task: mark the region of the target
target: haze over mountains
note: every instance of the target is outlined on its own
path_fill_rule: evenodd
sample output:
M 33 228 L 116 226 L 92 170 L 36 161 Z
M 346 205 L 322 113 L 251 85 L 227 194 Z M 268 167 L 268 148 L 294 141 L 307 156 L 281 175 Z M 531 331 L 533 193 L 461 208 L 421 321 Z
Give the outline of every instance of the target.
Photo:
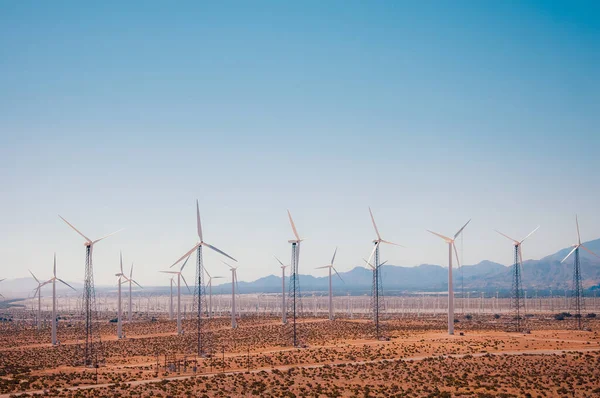
M 422 264 L 414 267 L 404 267 L 384 264 L 382 271 L 384 293 L 392 294 L 421 291 L 447 291 L 447 268 L 439 265 Z M 560 262 L 572 248 L 566 248 L 539 260 L 525 260 L 523 266 L 523 281 L 525 288 L 545 290 L 549 288 L 560 290 L 571 287 L 573 271 L 573 256 L 562 264 Z M 511 267 L 485 260 L 477 264 L 454 269 L 455 287 L 458 293 L 464 283 L 465 289 L 493 291 L 511 289 Z M 334 274 L 333 285 L 336 294 L 368 294 L 371 288 L 372 276 L 371 270 L 361 266 L 346 272 L 340 272 L 343 282 Z M 580 260 L 584 288 L 600 288 L 600 259 L 581 249 Z M 238 282 L 239 293 L 279 293 L 281 289 L 281 276 L 270 275 L 251 282 Z M 0 287 L 0 292 L 7 297 L 27 297 L 37 285 L 31 277 L 5 280 Z M 320 277 L 300 274 L 301 292 L 326 292 L 328 288 L 328 276 Z M 230 294 L 232 285 L 225 284 L 213 286 L 213 293 Z M 596 253 L 600 254 L 600 239 L 584 243 L 588 248 Z M 145 286 L 144 292 L 167 291 L 167 287 L 155 287 Z M 80 293 L 82 284 L 77 282 L 70 282 Z M 110 290 L 115 287 L 97 286 L 98 291 Z M 57 291 L 62 292 L 68 289 L 57 285 Z M 311 267 L 300 262 L 301 270 Z

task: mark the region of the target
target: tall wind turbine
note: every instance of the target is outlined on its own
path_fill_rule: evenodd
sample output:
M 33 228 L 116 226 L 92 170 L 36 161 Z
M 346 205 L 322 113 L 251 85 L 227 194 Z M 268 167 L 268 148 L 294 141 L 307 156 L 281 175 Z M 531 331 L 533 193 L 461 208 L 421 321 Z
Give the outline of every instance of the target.
M 57 280 L 70 288 L 75 291 L 73 287 L 61 279 L 56 277 L 56 253 L 54 256 L 53 277 L 44 283 L 47 284 L 52 283 L 53 294 L 52 301 L 52 345 L 58 345 L 57 336 L 57 330 L 56 307 L 56 282 Z
M 98 356 L 94 346 L 93 333 L 93 314 L 96 310 L 95 305 L 95 294 L 93 274 L 93 249 L 95 244 L 108 237 L 115 234 L 121 230 L 112 233 L 96 240 L 92 240 L 83 234 L 65 219 L 59 215 L 62 220 L 81 236 L 85 239 L 86 255 L 83 302 L 83 308 L 85 315 L 85 336 L 84 365 L 87 366 L 97 365 Z
M 369 265 L 374 255 L 373 275 L 373 279 L 371 303 L 373 312 L 373 317 L 376 328 L 376 336 L 378 340 L 380 338 L 379 323 L 379 316 L 383 306 L 383 292 L 381 276 L 380 252 L 380 244 L 384 243 L 401 247 L 405 247 L 404 246 L 382 239 L 375 222 L 373 214 L 369 206 L 369 211 L 373 226 L 377 236 L 377 239 L 373 240 L 374 246 L 368 261 Z
M 202 354 L 201 325 L 202 303 L 202 276 L 204 271 L 203 267 L 202 248 L 205 246 L 223 255 L 236 262 L 237 260 L 215 247 L 205 242 L 204 243 L 201 225 L 201 220 L 199 210 L 198 200 L 196 201 L 197 213 L 197 230 L 199 242 L 172 265 L 171 267 L 177 264 L 185 258 L 190 256 L 196 249 L 197 253 L 196 276 L 194 295 L 194 305 L 197 311 L 196 327 L 197 335 L 197 352 L 200 357 Z
M 512 298 L 511 305 L 516 323 L 516 331 L 521 332 L 521 309 L 524 305 L 522 287 L 522 252 L 521 247 L 523 242 L 539 229 L 539 225 L 523 239 L 519 241 L 508 236 L 497 230 L 495 231 L 513 242 L 514 248 L 514 260 L 512 284 Z
M 286 319 L 286 312 L 287 314 L 285 295 L 285 268 L 289 266 L 284 265 L 278 258 L 274 256 L 276 260 L 280 263 L 282 272 L 282 305 L 281 309 L 282 315 L 282 324 L 286 324 L 287 320 Z
M 584 306 L 583 288 L 582 283 L 580 265 L 580 260 L 579 249 L 582 248 L 598 258 L 599 256 L 582 244 L 581 239 L 577 215 L 576 216 L 577 236 L 578 240 L 576 244 L 572 245 L 573 248 L 561 262 L 562 264 L 575 252 L 574 261 L 573 284 L 573 299 L 575 306 L 577 322 L 578 322 L 578 329 L 582 330 L 582 316 L 581 311 Z
M 296 322 L 298 307 L 299 306 L 302 312 L 301 303 L 297 301 L 300 297 L 299 272 L 299 265 L 300 243 L 305 239 L 301 239 L 298 233 L 290 212 L 291 211 L 287 210 L 289 220 L 295 239 L 289 240 L 288 241 L 292 246 L 291 266 L 290 287 L 289 292 L 292 303 L 291 302 L 293 321 L 293 345 L 295 348 L 298 344 L 297 337 L 297 327 Z
M 237 278 L 237 267 L 234 267 L 227 263 L 223 261 L 223 263 L 227 265 L 230 269 L 232 274 L 232 300 L 231 321 L 231 325 L 232 329 L 237 327 L 236 316 L 236 300 L 235 302 L 236 296 L 235 297 L 236 290 L 236 286 L 238 281 Z
M 207 285 L 209 289 L 209 293 L 208 312 L 208 318 L 212 318 L 213 309 L 212 302 L 212 280 L 215 279 L 222 279 L 225 277 L 219 276 L 212 277 L 206 269 L 206 268 L 204 269 L 208 277 Z
M 38 297 L 38 303 L 37 322 L 37 330 L 40 331 L 41 329 L 41 287 L 42 287 L 50 282 L 40 282 L 37 277 L 33 274 L 31 270 L 29 270 L 30 273 L 35 280 L 38 284 L 34 291 L 34 298 L 36 293 Z
M 134 280 L 132 275 L 133 271 L 134 263 L 132 262 L 130 269 L 129 277 L 123 276 L 126 280 L 123 282 L 128 282 L 129 286 L 128 308 L 128 322 L 132 322 L 132 284 L 136 284 L 139 288 L 143 289 L 143 288 L 138 282 Z M 121 266 L 121 268 L 121 274 L 123 271 Z
M 328 269 L 329 275 L 329 321 L 334 319 L 333 306 L 333 302 L 332 281 L 332 269 L 340 279 L 343 283 L 343 280 L 337 271 L 334 267 L 334 262 L 337 251 L 337 247 L 336 247 L 330 264 L 320 267 L 315 268 L 318 269 Z
M 469 224 L 471 220 L 464 224 L 452 238 L 448 237 L 432 231 L 427 229 L 427 231 L 443 239 L 448 244 L 449 250 L 448 284 L 448 334 L 453 336 L 454 332 L 454 295 L 452 273 L 452 255 L 453 249 L 456 256 L 457 263 L 460 267 L 460 263 L 455 243 L 455 239 L 461 234 L 465 227 Z
M 191 252 L 181 267 L 179 271 L 159 271 L 163 273 L 173 274 L 177 275 L 177 333 L 182 335 L 181 312 L 181 294 L 180 283 L 182 278 L 189 292 L 191 293 L 189 286 L 186 281 L 182 273 L 185 266 L 191 255 Z

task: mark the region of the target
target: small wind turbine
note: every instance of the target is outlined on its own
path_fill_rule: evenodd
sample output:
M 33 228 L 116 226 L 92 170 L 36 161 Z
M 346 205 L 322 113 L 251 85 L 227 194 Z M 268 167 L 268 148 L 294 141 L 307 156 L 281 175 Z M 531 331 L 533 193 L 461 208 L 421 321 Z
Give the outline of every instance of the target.
M 2 279 L 0 279 L 0 282 L 4 281 L 6 279 L 4 278 Z M 0 293 L 0 297 L 4 298 L 5 297 L 1 294 Z
M 282 324 L 286 324 L 287 320 L 286 319 L 286 313 L 285 292 L 285 268 L 290 266 L 288 265 L 284 265 L 278 258 L 274 256 L 275 259 L 280 263 L 282 272 L 282 305 L 281 309 L 282 315 Z
M 427 229 L 427 231 L 443 239 L 449 246 L 449 257 L 448 280 L 448 334 L 453 336 L 454 332 L 454 295 L 452 273 L 452 255 L 453 249 L 456 256 L 457 263 L 460 267 L 460 263 L 455 243 L 455 239 L 459 236 L 464 229 L 471 221 L 470 219 L 462 228 L 461 227 L 452 239 L 448 237 L 432 231 Z
M 170 280 L 170 292 L 169 311 L 169 320 L 173 320 L 173 283 L 174 277 L 171 277 Z
M 56 277 L 56 253 L 54 255 L 53 277 L 44 283 L 45 284 L 52 283 L 53 292 L 52 305 L 52 345 L 57 345 L 58 341 L 57 340 L 57 329 L 56 308 L 56 282 L 57 280 L 70 288 L 75 291 L 77 291 L 73 287 L 61 279 Z
M 577 243 L 572 246 L 573 248 L 561 262 L 563 263 L 575 252 L 574 261 L 574 276 L 573 278 L 574 284 L 573 288 L 574 292 L 576 316 L 577 316 L 578 328 L 581 329 L 581 310 L 583 298 L 583 288 L 581 278 L 580 261 L 579 248 L 582 248 L 587 251 L 591 254 L 597 257 L 600 257 L 595 253 L 582 244 L 581 239 L 577 215 L 576 216 L 576 223 L 578 239 Z
M 50 282 L 40 282 L 37 278 L 32 272 L 33 271 L 29 270 L 30 273 L 35 280 L 38 284 L 34 291 L 34 298 L 37 293 L 38 297 L 38 304 L 37 323 L 37 331 L 41 330 L 41 287 L 42 287 Z
M 177 275 L 177 333 L 182 335 L 181 314 L 181 294 L 180 283 L 182 278 L 189 292 L 191 292 L 189 287 L 182 273 L 185 266 L 191 255 L 191 252 L 181 267 L 179 271 L 159 271 L 163 273 L 173 274 Z
M 227 263 L 223 261 L 223 263 L 230 267 L 230 268 L 232 275 L 232 300 L 231 321 L 231 325 L 232 329 L 237 327 L 236 316 L 236 304 L 235 297 L 237 281 L 237 267 L 234 267 Z
M 332 269 L 340 279 L 343 282 L 342 278 L 334 267 L 334 262 L 337 251 L 337 247 L 336 247 L 330 264 L 325 266 L 315 268 L 318 269 L 323 269 L 327 268 L 329 273 L 329 320 L 333 320 L 334 319 L 333 308 L 333 304 L 332 281 Z
M 207 285 L 209 289 L 209 305 L 208 303 L 209 309 L 208 314 L 209 318 L 212 318 L 212 280 L 215 279 L 222 279 L 225 277 L 219 276 L 212 277 L 206 269 L 204 269 L 208 277 Z
M 133 314 L 132 307 L 132 283 L 134 283 L 139 287 L 143 290 L 143 288 L 138 282 L 133 279 L 132 275 L 133 271 L 134 263 L 132 262 L 130 269 L 129 277 L 123 276 L 123 277 L 127 280 L 123 282 L 128 282 L 129 284 L 128 310 L 128 322 L 132 322 L 132 312 Z M 121 273 L 123 273 L 122 266 L 121 267 Z
M 117 335 L 118 339 L 123 338 L 122 327 L 122 306 L 121 285 L 129 280 L 131 284 L 131 280 L 124 275 L 123 268 L 122 254 L 120 251 L 120 272 L 114 275 L 118 277 L 118 308 L 117 331 Z M 125 280 L 122 279 L 125 278 Z

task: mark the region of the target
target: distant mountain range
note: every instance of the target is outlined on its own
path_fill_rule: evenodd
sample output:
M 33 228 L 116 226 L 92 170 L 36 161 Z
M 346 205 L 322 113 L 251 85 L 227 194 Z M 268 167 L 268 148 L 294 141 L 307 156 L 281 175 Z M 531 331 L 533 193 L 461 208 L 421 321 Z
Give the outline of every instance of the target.
M 421 291 L 442 292 L 447 291 L 447 268 L 438 265 L 422 264 L 414 267 L 387 265 L 382 266 L 383 287 L 385 294 L 395 294 Z M 571 287 L 573 272 L 573 260 L 571 256 L 564 264 L 559 263 L 572 248 L 566 248 L 539 260 L 524 260 L 522 280 L 525 288 L 545 290 L 552 289 L 556 291 Z M 467 265 L 454 269 L 454 282 L 457 293 L 464 286 L 465 290 L 492 291 L 506 291 L 511 288 L 512 278 L 511 267 L 486 260 L 474 265 Z M 372 281 L 372 271 L 364 267 L 357 267 L 349 271 L 340 273 L 343 283 L 335 274 L 332 283 L 336 294 L 365 294 L 370 292 Z M 581 249 L 580 260 L 584 289 L 600 289 L 600 259 Z M 238 282 L 239 293 L 277 293 L 281 291 L 281 276 L 270 275 L 251 282 Z M 7 297 L 25 297 L 37 286 L 32 278 L 19 278 L 5 281 L 0 286 L 0 293 Z M 302 292 L 324 292 L 328 290 L 328 277 L 316 277 L 309 275 L 300 275 L 300 287 Z M 227 293 L 231 291 L 231 284 L 223 284 L 213 287 L 213 293 Z M 600 254 L 600 239 L 584 243 L 591 250 Z M 144 293 L 167 292 L 167 287 L 145 287 Z M 66 293 L 67 287 L 57 285 L 57 290 L 61 293 Z M 83 284 L 69 282 L 80 292 Z M 98 286 L 97 290 L 108 290 L 108 287 Z M 289 280 L 286 276 L 286 289 Z

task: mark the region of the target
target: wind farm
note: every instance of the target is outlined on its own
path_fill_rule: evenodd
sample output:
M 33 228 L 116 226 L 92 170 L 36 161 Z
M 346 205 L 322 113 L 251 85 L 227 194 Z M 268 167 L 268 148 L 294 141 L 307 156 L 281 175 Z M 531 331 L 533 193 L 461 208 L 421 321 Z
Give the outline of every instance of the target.
M 600 9 L 595 2 L 409 2 L 335 0 L 324 2 L 96 2 L 0 2 L 0 172 L 2 182 L 0 236 L 0 398 L 65 397 L 176 398 L 180 397 L 351 398 L 367 397 L 492 398 L 600 397 L 600 224 L 599 199 Z

